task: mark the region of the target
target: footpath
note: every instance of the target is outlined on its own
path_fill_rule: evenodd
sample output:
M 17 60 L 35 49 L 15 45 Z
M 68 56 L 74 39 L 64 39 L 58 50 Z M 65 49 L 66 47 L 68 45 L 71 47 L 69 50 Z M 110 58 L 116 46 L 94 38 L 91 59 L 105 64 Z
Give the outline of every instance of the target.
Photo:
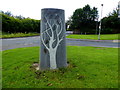
M 114 42 L 117 43 L 115 42 L 120 42 L 120 40 L 98 40 L 86 39 L 77 39 L 67 38 L 67 40 L 72 40 L 81 41 L 85 41 L 98 42 Z

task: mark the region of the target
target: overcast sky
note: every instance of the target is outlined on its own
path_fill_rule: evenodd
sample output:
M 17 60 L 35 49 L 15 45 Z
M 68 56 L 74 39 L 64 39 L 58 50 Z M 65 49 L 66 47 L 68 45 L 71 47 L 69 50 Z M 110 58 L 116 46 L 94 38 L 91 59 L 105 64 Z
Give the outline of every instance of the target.
M 73 13 L 77 8 L 81 8 L 88 4 L 92 7 L 97 7 L 99 11 L 99 15 L 100 14 L 101 8 L 101 4 L 104 4 L 103 9 L 103 17 L 109 14 L 109 12 L 111 12 L 117 7 L 118 3 L 120 0 L 1 0 L 0 3 L 1 3 L 0 6 L 0 10 L 7 12 L 5 11 L 12 11 L 10 12 L 14 15 L 21 15 L 25 17 L 29 17 L 35 19 L 41 19 L 41 9 L 44 8 L 55 8 L 64 9 L 65 11 L 65 19 L 67 20 Z

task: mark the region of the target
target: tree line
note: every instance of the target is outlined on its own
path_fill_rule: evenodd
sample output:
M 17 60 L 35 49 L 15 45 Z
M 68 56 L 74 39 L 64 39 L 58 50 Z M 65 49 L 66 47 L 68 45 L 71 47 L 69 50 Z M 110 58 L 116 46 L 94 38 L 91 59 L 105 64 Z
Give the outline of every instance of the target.
M 99 15 L 98 16 L 98 11 L 96 7 L 91 8 L 90 5 L 86 5 L 82 8 L 79 8 L 74 11 L 72 16 L 66 21 L 66 28 L 67 30 L 71 30 L 75 32 L 73 33 L 83 33 L 92 34 L 96 34 L 98 33 L 100 21 L 98 21 Z M 40 20 L 30 19 L 32 18 L 26 18 L 20 15 L 19 16 L 15 16 L 11 14 L 12 13 L 8 11 L 6 12 L 1 11 L 0 14 L 2 17 L 2 31 L 5 32 L 13 33 L 22 32 L 22 33 L 35 32 L 39 33 L 40 31 Z M 112 14 L 111 12 L 107 17 L 105 17 L 101 20 L 102 24 L 101 23 L 102 27 L 101 33 L 105 34 L 108 33 L 120 33 L 120 19 L 118 17 L 118 10 L 116 9 L 117 10 L 113 10 Z
M 96 7 L 91 8 L 90 5 L 85 5 L 85 7 L 76 9 L 73 13 L 73 14 L 66 23 L 68 27 L 68 30 L 71 30 L 75 32 L 73 33 L 82 33 L 80 32 L 84 33 L 93 34 L 97 33 L 96 34 L 98 33 L 100 21 L 98 21 L 99 15 L 98 16 L 98 11 Z M 117 9 L 115 10 L 110 14 L 106 17 L 105 17 L 101 20 L 102 24 L 102 28 L 101 33 L 105 34 L 108 33 L 120 33 L 120 19 L 118 17 Z
M 8 11 L 6 12 L 1 11 L 1 13 L 0 13 L 2 17 L 2 30 L 3 32 L 14 33 L 19 33 L 17 32 L 23 33 L 36 32 L 40 32 L 40 20 L 30 19 L 32 18 L 26 18 L 20 15 L 19 16 L 15 16 L 11 14 L 12 13 Z
M 120 18 L 118 18 L 118 10 L 116 9 L 117 10 L 112 10 L 114 11 L 107 16 L 109 17 L 104 17 L 102 20 L 102 33 L 120 33 Z

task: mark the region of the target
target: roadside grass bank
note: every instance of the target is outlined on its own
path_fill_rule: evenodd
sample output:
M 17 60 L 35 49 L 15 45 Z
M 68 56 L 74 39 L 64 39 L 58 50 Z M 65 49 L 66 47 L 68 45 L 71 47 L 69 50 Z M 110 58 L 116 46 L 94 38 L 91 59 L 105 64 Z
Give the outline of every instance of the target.
M 73 34 L 72 35 L 68 35 L 67 38 L 80 39 L 89 39 L 98 40 L 98 35 L 81 35 L 75 34 L 77 35 Z M 120 40 L 119 35 L 120 37 L 120 34 L 101 34 L 100 36 L 100 40 Z
M 23 37 L 36 36 L 41 35 L 38 33 L 32 33 L 34 32 L 26 33 L 10 33 L 12 34 L 8 33 L 3 32 L 3 34 L 1 31 L 0 36 L 0 38 L 10 38 Z
M 28 33 L 13 33 L 9 34 L 11 33 L 0 32 L 0 38 L 10 38 L 23 37 L 35 36 L 39 36 L 40 34 L 41 33 L 36 33 L 32 32 Z M 98 40 L 98 35 L 80 35 L 76 34 L 72 34 L 67 36 L 66 37 L 66 38 L 79 39 L 87 39 Z M 100 39 L 101 40 L 120 40 L 119 35 L 120 37 L 120 34 L 101 34 Z

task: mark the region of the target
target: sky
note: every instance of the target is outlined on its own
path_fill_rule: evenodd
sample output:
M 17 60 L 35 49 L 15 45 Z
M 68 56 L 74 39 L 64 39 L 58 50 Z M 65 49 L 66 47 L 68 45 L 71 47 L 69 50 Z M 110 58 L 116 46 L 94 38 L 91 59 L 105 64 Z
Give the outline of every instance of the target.
M 4 11 L 4 12 L 8 11 L 12 11 L 11 12 L 14 16 L 19 15 L 21 15 L 27 18 L 27 17 L 31 17 L 29 18 L 40 20 L 41 18 L 41 9 L 44 8 L 55 8 L 64 9 L 65 11 L 65 18 L 67 21 L 69 17 L 72 16 L 74 11 L 78 8 L 82 8 L 86 5 L 88 4 L 92 7 L 94 7 L 98 8 L 99 13 L 99 17 L 101 17 L 98 19 L 105 17 L 106 16 L 115 9 L 117 8 L 118 4 L 118 3 L 120 0 L 1 0 L 0 3 L 1 3 L 0 6 L 0 10 Z M 103 8 L 102 17 L 101 16 L 101 4 L 103 4 Z

